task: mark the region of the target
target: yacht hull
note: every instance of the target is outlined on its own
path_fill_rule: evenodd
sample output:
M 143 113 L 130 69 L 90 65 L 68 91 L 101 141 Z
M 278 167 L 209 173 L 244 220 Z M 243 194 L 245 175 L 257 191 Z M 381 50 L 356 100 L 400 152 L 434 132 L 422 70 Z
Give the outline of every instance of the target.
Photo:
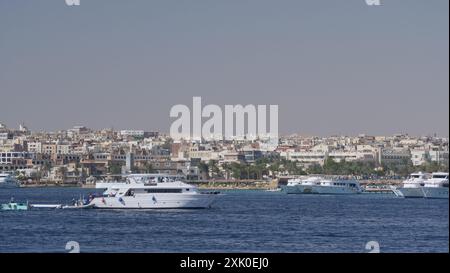
M 102 209 L 194 209 L 209 208 L 212 204 L 217 196 L 217 194 L 203 194 L 199 193 L 195 194 L 174 194 L 157 193 L 150 195 L 143 195 L 116 197 L 96 197 L 88 204 L 93 206 L 93 208 Z
M 440 199 L 448 199 L 449 197 L 449 188 L 443 187 L 422 187 L 423 197 L 427 198 Z
M 325 186 L 303 185 L 296 185 L 294 186 L 285 186 L 284 189 L 287 194 L 323 194 L 330 195 L 334 194 L 338 195 L 343 194 L 357 194 L 361 192 L 348 187 L 337 187 Z
M 400 193 L 395 195 L 407 198 L 423 198 L 424 196 L 421 188 L 397 188 L 396 191 Z

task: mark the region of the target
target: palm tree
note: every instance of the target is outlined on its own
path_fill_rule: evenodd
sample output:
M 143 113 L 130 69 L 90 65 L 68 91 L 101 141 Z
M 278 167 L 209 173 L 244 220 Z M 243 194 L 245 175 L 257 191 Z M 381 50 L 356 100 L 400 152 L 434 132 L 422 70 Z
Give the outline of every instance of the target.
M 267 168 L 265 163 L 261 162 L 262 163 L 256 163 L 254 167 L 255 173 L 256 171 L 256 179 L 262 179 L 264 173 L 267 173 Z
M 42 172 L 47 174 L 48 176 L 48 173 L 50 170 L 52 166 L 50 162 L 46 161 L 42 166 L 41 168 Z
M 146 161 L 145 166 L 146 170 L 145 168 L 146 173 L 153 173 L 154 171 L 153 165 L 151 163 L 147 163 Z
M 232 171 L 232 169 L 229 163 L 226 163 L 222 164 L 222 169 L 224 170 L 225 174 L 225 178 L 228 179 L 230 178 L 230 174 Z
M 208 168 L 211 173 L 212 176 L 215 177 L 220 175 L 220 170 L 217 165 L 217 161 L 214 160 L 210 160 L 208 163 Z
M 108 171 L 109 173 L 114 175 L 116 174 L 120 174 L 122 172 L 122 168 L 120 164 L 114 164 L 114 163 L 109 166 L 108 167 Z
M 230 167 L 231 169 L 232 177 L 235 179 L 241 179 L 242 177 L 242 172 L 245 171 L 239 163 L 233 162 Z
M 59 168 L 58 166 L 57 173 L 57 178 L 60 178 L 61 182 L 64 183 L 67 171 L 67 168 L 64 166 L 60 166 Z
M 278 173 L 279 173 L 281 168 L 280 167 L 280 161 L 278 160 L 274 162 L 268 167 L 268 170 L 272 172 L 272 178 L 276 176 L 277 174 Z

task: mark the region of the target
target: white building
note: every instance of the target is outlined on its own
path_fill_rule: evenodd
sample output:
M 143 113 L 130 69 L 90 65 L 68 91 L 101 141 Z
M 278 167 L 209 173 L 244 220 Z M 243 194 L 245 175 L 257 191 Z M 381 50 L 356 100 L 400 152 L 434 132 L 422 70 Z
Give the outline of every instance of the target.
M 27 148 L 29 152 L 38 153 L 42 153 L 42 143 L 40 142 L 28 142 L 27 144 Z
M 419 166 L 424 164 L 429 160 L 429 156 L 428 151 L 424 150 L 411 150 L 411 160 L 414 166 Z
M 57 144 L 56 149 L 56 153 L 59 154 L 68 154 L 72 153 L 71 149 L 71 145 L 67 144 Z
M 325 152 L 303 151 L 286 151 L 280 153 L 280 157 L 284 158 L 291 161 L 296 161 L 300 163 L 305 166 L 313 165 L 316 164 L 323 165 L 327 157 L 327 153 Z
M 145 134 L 146 133 L 142 130 L 121 130 L 120 133 L 121 136 L 124 137 L 139 137 L 143 138 Z
M 380 164 L 386 163 L 389 164 L 402 164 L 410 160 L 411 158 L 411 154 L 409 149 L 399 148 L 387 148 L 381 149 L 380 147 L 380 151 L 378 153 L 379 158 L 378 159 Z
M 429 159 L 434 162 L 445 164 L 448 164 L 449 160 L 449 151 L 447 150 L 430 150 L 429 153 Z
M 416 150 L 411 150 L 411 159 L 413 163 L 414 166 L 419 166 L 424 164 L 428 162 L 435 162 L 439 164 L 444 164 L 448 163 L 448 157 L 449 155 L 448 150 L 438 150 L 418 149 L 414 149 Z
M 0 132 L 0 140 L 5 140 L 12 139 L 12 137 L 13 137 L 11 133 L 7 132 Z

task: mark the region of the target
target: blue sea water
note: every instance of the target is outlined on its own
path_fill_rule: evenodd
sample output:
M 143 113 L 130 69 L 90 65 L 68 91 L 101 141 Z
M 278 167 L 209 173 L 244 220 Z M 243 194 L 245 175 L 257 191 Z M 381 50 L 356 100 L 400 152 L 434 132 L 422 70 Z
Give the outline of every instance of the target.
M 0 252 L 66 252 L 65 247 L 68 241 L 79 242 L 81 252 L 334 252 L 367 252 L 365 246 L 368 241 L 378 241 L 381 252 L 449 252 L 449 200 L 403 199 L 387 194 L 365 194 L 348 196 L 287 195 L 281 192 L 236 190 L 223 192 L 211 209 L 195 210 L 74 210 L 34 209 L 27 211 L 0 211 Z M 96 191 L 91 189 L 69 188 L 20 188 L 20 189 L 0 189 L 0 203 L 7 203 L 13 195 L 17 201 L 28 201 L 32 203 L 69 203 L 72 199 Z

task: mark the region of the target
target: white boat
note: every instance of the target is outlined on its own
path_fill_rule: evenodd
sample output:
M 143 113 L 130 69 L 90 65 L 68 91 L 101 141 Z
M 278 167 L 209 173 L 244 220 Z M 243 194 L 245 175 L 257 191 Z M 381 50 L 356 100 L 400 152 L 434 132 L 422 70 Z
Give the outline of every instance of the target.
M 14 177 L 13 175 L 6 173 L 0 173 L 0 188 L 12 188 L 17 187 L 19 186 L 17 181 Z
M 422 198 L 424 197 L 422 189 L 423 185 L 424 186 L 429 174 L 420 172 L 416 173 L 412 173 L 409 178 L 403 181 L 402 187 L 400 187 L 393 189 L 394 195 L 395 193 L 398 197 L 413 198 Z
M 423 193 L 423 197 L 427 198 L 431 198 L 448 199 L 449 197 L 449 173 L 441 172 L 435 172 L 437 173 L 432 173 L 432 177 L 430 179 L 426 180 L 424 185 L 421 189 Z
M 289 179 L 287 185 L 283 187 L 286 193 L 291 194 L 354 194 L 361 193 L 362 190 L 359 184 L 356 180 L 345 180 L 341 179 L 333 180 L 325 179 L 321 177 L 311 177 L 304 179 Z
M 218 192 L 199 192 L 195 186 L 182 182 L 178 176 L 173 176 L 157 174 L 135 174 L 126 176 L 126 181 L 122 182 L 114 182 L 96 183 L 96 188 L 105 190 L 101 196 L 91 198 L 87 206 L 92 206 L 93 208 L 110 209 L 173 209 L 177 208 L 181 209 L 194 208 L 209 208 L 217 196 Z
M 31 204 L 30 206 L 31 208 L 46 209 L 57 209 L 62 208 L 62 205 L 58 204 Z
M 59 208 L 66 209 L 88 209 L 93 208 L 96 206 L 93 204 L 83 205 L 77 204 L 75 205 L 67 205 L 59 207 Z

